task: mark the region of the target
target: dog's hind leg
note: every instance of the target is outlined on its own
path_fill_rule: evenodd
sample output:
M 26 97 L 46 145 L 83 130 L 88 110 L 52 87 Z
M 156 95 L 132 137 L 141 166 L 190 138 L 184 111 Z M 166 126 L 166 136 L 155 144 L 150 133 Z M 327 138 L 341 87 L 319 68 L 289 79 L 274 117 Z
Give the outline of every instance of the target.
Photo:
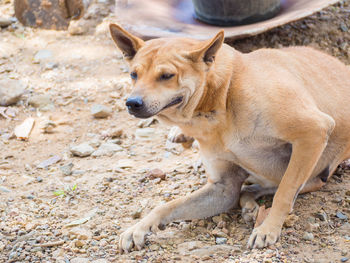
M 241 191 L 240 201 L 240 205 L 242 209 L 242 216 L 244 220 L 248 225 L 253 226 L 257 217 L 259 209 L 259 206 L 256 200 L 263 196 L 268 195 L 272 195 L 276 192 L 277 188 L 278 187 L 263 187 L 258 184 L 255 184 L 251 185 L 244 185 Z
M 216 181 L 214 182 L 209 179 L 207 184 L 202 188 L 187 196 L 166 203 L 155 208 L 144 218 L 138 223 L 128 229 L 120 236 L 119 247 L 121 251 L 127 252 L 131 250 L 134 245 L 138 250 L 143 247 L 146 234 L 157 229 L 163 229 L 165 225 L 172 221 L 183 220 L 197 219 L 209 217 L 226 211 L 238 204 L 241 186 L 246 178 L 246 173 L 240 168 L 235 166 L 234 168 L 229 170 Z

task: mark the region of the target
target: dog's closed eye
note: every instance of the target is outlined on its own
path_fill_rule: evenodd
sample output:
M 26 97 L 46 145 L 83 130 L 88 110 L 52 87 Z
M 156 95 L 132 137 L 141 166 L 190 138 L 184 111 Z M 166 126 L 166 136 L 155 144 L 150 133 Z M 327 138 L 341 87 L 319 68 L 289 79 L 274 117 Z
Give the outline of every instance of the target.
M 168 80 L 174 77 L 175 75 L 176 74 L 168 73 L 163 73 L 165 74 L 161 74 L 159 78 L 160 81 Z

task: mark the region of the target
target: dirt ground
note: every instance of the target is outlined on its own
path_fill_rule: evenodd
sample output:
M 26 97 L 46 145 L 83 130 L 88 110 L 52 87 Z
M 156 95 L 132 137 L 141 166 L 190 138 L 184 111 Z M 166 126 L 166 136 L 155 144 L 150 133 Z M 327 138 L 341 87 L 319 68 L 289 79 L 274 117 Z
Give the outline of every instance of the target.
M 99 14 L 84 17 L 89 27 L 83 35 L 71 35 L 67 32 L 50 31 L 25 28 L 16 22 L 9 26 L 0 29 L 0 80 L 13 79 L 23 81 L 27 90 L 17 105 L 6 107 L 7 118 L 0 116 L 0 262 L 58 262 L 63 263 L 106 262 L 346 262 L 350 257 L 350 169 L 348 163 L 344 163 L 321 191 L 300 196 L 296 201 L 294 210 L 282 232 L 282 238 L 275 246 L 261 250 L 246 250 L 246 243 L 252 228 L 244 223 L 238 209 L 209 219 L 172 223 L 163 231 L 150 235 L 143 250 L 121 255 L 118 250 L 118 239 L 123 230 L 135 223 L 157 205 L 190 193 L 201 187 L 206 181 L 204 168 L 200 166 L 198 148 L 184 149 L 179 145 L 170 144 L 166 139 L 170 128 L 156 121 L 147 123 L 129 116 L 124 108 L 124 101 L 130 89 L 130 84 L 126 65 L 106 32 L 107 21 L 117 21 L 106 2 L 100 1 L 93 4 L 93 13 Z M 245 53 L 261 47 L 277 47 L 293 45 L 311 45 L 336 56 L 345 63 L 350 64 L 350 1 L 347 0 L 303 20 L 281 27 L 261 35 L 229 43 Z M 35 125 L 28 141 L 19 141 L 12 136 L 15 127 L 29 117 L 35 118 Z M 96 156 L 78 157 L 72 155 L 70 148 L 81 143 L 89 144 Z M 97 119 L 92 116 L 91 109 L 96 103 L 112 108 L 112 114 L 106 118 Z M 5 0 L 0 0 L 0 15 L 13 16 L 12 2 Z M 166 173 L 165 179 L 148 177 L 148 170 L 158 168 Z M 114 145 L 113 151 L 95 152 L 100 144 Z M 43 161 L 59 155 L 59 161 L 49 165 Z M 261 204 L 271 205 L 271 196 L 260 200 Z

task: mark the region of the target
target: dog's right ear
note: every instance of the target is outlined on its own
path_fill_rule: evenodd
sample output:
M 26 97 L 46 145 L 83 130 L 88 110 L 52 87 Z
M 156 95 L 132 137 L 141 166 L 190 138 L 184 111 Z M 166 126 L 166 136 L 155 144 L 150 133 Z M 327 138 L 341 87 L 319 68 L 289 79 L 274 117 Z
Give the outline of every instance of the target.
M 118 25 L 116 24 L 110 24 L 109 27 L 111 35 L 114 41 L 123 54 L 126 59 L 132 59 L 140 48 L 144 45 L 144 41 L 138 37 L 134 36 Z

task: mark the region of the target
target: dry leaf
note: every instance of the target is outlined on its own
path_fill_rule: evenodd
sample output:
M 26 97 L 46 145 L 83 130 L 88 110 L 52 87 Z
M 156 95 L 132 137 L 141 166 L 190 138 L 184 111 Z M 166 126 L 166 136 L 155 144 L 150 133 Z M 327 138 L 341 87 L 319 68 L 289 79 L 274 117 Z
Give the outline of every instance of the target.
M 258 213 L 254 227 L 255 228 L 261 225 L 267 216 L 271 208 L 267 208 L 266 210 L 265 205 L 262 206 L 260 206 L 259 209 Z

